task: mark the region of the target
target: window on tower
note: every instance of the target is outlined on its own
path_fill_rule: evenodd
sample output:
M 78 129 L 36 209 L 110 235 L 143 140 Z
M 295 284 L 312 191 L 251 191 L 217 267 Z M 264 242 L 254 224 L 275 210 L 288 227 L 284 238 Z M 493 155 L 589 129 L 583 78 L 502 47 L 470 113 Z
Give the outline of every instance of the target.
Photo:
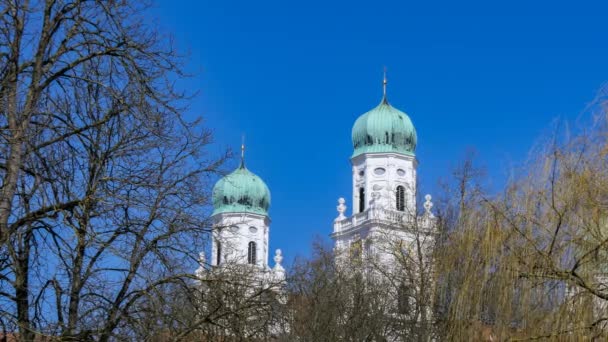
M 256 243 L 252 241 L 248 243 L 248 263 L 251 264 L 256 264 L 256 248 L 257 250 Z
M 363 212 L 365 209 L 365 190 L 363 187 L 359 189 L 359 212 Z
M 374 170 L 374 174 L 379 176 L 384 175 L 384 174 L 386 171 L 386 169 L 380 167 L 375 169 Z
M 398 186 L 396 189 L 396 209 L 399 211 L 405 211 L 405 190 L 403 186 Z
M 398 293 L 397 304 L 398 305 L 397 309 L 400 314 L 410 314 L 411 309 L 410 300 L 410 299 L 412 295 L 411 287 L 406 284 L 401 284 L 398 289 Z
M 221 262 L 221 252 L 222 252 L 221 248 L 221 244 L 218 240 L 216 243 L 216 266 L 219 266 Z

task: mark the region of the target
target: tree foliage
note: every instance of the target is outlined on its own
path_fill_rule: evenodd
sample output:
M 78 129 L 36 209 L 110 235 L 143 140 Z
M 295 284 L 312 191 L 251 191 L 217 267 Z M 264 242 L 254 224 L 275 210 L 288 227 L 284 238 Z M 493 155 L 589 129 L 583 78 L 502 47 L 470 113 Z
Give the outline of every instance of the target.
M 467 176 L 477 173 L 469 161 L 458 172 L 458 178 L 448 197 L 453 201 L 446 206 L 452 214 L 443 221 L 446 236 L 437 254 L 440 318 L 440 330 L 447 339 L 467 340 L 477 338 L 482 330 L 500 340 L 530 340 L 543 339 L 579 341 L 606 338 L 608 331 L 608 157 L 606 94 L 604 88 L 589 110 L 591 122 L 574 135 L 559 125 L 532 150 L 529 161 L 509 181 L 504 191 L 492 196 L 482 190 L 476 178 Z

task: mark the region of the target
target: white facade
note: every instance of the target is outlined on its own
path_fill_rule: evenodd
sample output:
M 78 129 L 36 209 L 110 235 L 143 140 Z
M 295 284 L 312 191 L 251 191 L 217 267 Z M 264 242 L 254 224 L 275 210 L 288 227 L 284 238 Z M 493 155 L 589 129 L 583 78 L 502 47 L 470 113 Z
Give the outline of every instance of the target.
M 200 267 L 196 274 L 204 275 L 209 265 L 211 270 L 226 271 L 233 269 L 245 270 L 257 280 L 269 285 L 281 287 L 285 279 L 285 271 L 281 264 L 283 257 L 280 249 L 276 249 L 274 259 L 275 263 L 273 268 L 268 267 L 270 219 L 268 215 L 268 211 L 270 204 L 270 191 L 264 181 L 245 167 L 244 156 L 244 145 L 242 145 L 241 163 L 237 169 L 222 178 L 215 184 L 212 195 L 214 210 L 212 217 L 211 251 L 209 263 L 205 262 L 205 252 L 201 253 Z
M 257 266 L 262 269 L 268 269 L 269 239 L 269 229 L 270 219 L 266 216 L 248 213 L 224 213 L 214 216 L 214 222 L 211 265 L 216 266 L 220 266 L 227 263 L 234 264 L 249 264 Z
M 436 219 L 431 211 L 432 207 L 431 196 L 426 194 L 423 209 L 419 214 L 417 204 L 417 170 L 418 162 L 414 154 L 415 142 L 400 150 L 392 137 L 397 133 L 414 130 L 413 126 L 395 126 L 395 122 L 406 122 L 410 120 L 391 121 L 390 115 L 395 115 L 388 104 L 385 93 L 380 109 L 376 108 L 358 119 L 353 130 L 353 144 L 356 152 L 351 159 L 352 171 L 352 216 L 346 216 L 346 202 L 343 197 L 338 200 L 337 210 L 339 214 L 333 223 L 334 252 L 338 266 L 364 270 L 378 284 L 387 284 L 387 297 L 396 299 L 393 313 L 409 315 L 420 324 L 427 324 L 432 313 L 432 278 L 433 268 L 432 251 L 435 245 L 436 229 Z M 409 309 L 413 307 L 420 307 L 419 315 Z M 359 120 L 368 120 L 363 125 Z
M 423 215 L 417 215 L 416 196 L 416 172 L 417 162 L 414 156 L 395 153 L 368 153 L 351 158 L 353 181 L 353 214 L 349 217 L 345 216 L 346 204 L 344 199 L 340 197 L 338 208 L 339 216 L 334 220 L 332 237 L 335 243 L 336 254 L 343 257 L 352 257 L 352 250 L 356 248 L 361 250 L 357 258 L 367 258 L 373 256 L 380 262 L 394 264 L 395 246 L 409 246 L 417 240 L 423 242 L 422 248 L 430 249 L 434 242 L 435 230 L 435 219 L 431 211 L 432 206 L 431 197 L 427 195 Z
M 415 157 L 407 155 L 395 153 L 366 153 L 352 158 L 353 192 L 353 214 L 362 212 L 363 209 L 371 207 L 398 211 L 406 211 L 415 208 L 416 202 L 415 198 L 416 190 L 416 172 L 417 162 Z M 403 188 L 404 195 L 402 208 L 397 208 L 397 203 L 396 198 L 399 185 Z
M 386 99 L 386 78 L 384 84 L 384 96 L 379 106 L 359 117 L 353 127 L 353 146 L 355 153 L 351 159 L 352 173 L 352 216 L 346 216 L 346 201 L 341 197 L 337 208 L 339 215 L 334 221 L 331 236 L 335 244 L 335 252 L 338 258 L 363 259 L 389 266 L 397 266 L 397 259 L 405 254 L 421 253 L 424 257 L 424 265 L 416 265 L 421 269 L 430 267 L 430 255 L 435 239 L 436 220 L 431 211 L 432 204 L 430 195 L 425 196 L 424 210 L 419 214 L 417 204 L 417 170 L 418 162 L 414 153 L 417 139 L 414 126 L 407 115 L 391 106 Z
M 281 249 L 276 249 L 274 257 L 274 265 L 271 269 L 268 264 L 269 252 L 269 240 L 270 220 L 267 216 L 249 213 L 221 213 L 212 217 L 214 221 L 212 239 L 211 258 L 210 263 L 212 267 L 248 265 L 255 269 L 261 278 L 265 279 L 268 283 L 279 284 L 285 280 L 285 270 L 281 265 L 283 258 Z
M 270 219 L 267 215 L 243 212 L 225 212 L 212 215 L 213 223 L 211 257 L 208 264 L 212 267 L 206 268 L 205 252 L 200 253 L 200 267 L 195 274 L 202 279 L 211 280 L 212 285 L 215 281 L 232 285 L 239 284 L 243 287 L 239 290 L 232 289 L 229 297 L 221 297 L 224 305 L 230 308 L 239 307 L 239 301 L 269 291 L 273 292 L 278 303 L 285 304 L 287 300 L 285 292 L 286 273 L 281 264 L 283 260 L 282 251 L 277 249 L 274 256 L 274 265 L 271 269 L 268 264 Z M 243 319 L 235 325 L 240 329 L 244 329 L 252 336 L 264 337 L 281 335 L 285 330 L 282 317 L 273 315 L 272 319 L 266 316 L 258 318 L 256 314 L 243 307 L 239 309 L 252 315 L 238 318 L 231 317 L 225 322 L 227 326 L 217 325 L 219 335 L 231 336 L 234 332 L 231 325 L 234 320 Z M 202 280 L 203 297 L 215 290 Z M 259 330 L 266 321 L 271 323 L 266 329 Z M 227 296 L 220 290 L 221 296 Z

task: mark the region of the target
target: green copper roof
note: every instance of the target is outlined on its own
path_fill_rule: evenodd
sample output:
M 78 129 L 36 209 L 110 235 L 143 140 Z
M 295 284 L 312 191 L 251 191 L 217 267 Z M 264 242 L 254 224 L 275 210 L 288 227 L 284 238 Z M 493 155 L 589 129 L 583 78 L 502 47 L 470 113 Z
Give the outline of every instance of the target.
M 391 106 L 384 95 L 381 102 L 377 107 L 362 115 L 357 119 L 352 129 L 352 139 L 354 150 L 352 158 L 364 153 L 385 153 L 390 152 L 414 155 L 417 142 L 417 138 L 415 129 L 408 115 Z
M 251 172 L 245 167 L 242 161 L 241 165 L 234 171 L 221 179 L 215 184 L 212 195 L 214 210 L 212 215 L 223 213 L 251 213 L 267 216 L 270 203 L 270 192 L 266 184 L 258 176 Z

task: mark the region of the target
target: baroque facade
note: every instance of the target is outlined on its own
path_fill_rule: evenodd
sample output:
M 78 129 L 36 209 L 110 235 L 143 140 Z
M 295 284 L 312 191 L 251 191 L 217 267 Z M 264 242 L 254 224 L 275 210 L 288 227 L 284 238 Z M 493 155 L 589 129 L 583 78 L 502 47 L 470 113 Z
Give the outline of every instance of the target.
M 383 95 L 380 104 L 357 119 L 352 129 L 353 154 L 350 159 L 352 167 L 352 215 L 346 216 L 346 201 L 343 197 L 338 200 L 338 217 L 334 220 L 331 236 L 335 243 L 334 250 L 337 263 L 354 261 L 382 266 L 384 274 L 406 270 L 407 275 L 398 281 L 408 291 L 422 292 L 424 287 L 430 294 L 432 262 L 430 255 L 435 241 L 436 220 L 431 210 L 433 206 L 430 195 L 426 195 L 423 210 L 419 212 L 417 204 L 417 159 L 415 153 L 417 138 L 416 130 L 408 115 L 390 105 L 387 98 L 385 76 L 383 84 Z M 245 167 L 243 151 L 239 168 L 218 181 L 213 190 L 213 227 L 210 269 L 221 269 L 230 266 L 242 266 L 256 271 L 259 283 L 285 283 L 285 269 L 281 266 L 282 256 L 281 251 L 277 250 L 274 258 L 275 264 L 271 269 L 268 264 L 269 251 L 270 219 L 268 213 L 270 202 L 270 192 L 264 181 Z M 414 305 L 406 297 L 405 306 Z M 430 310 L 430 304 L 426 303 L 425 311 Z M 404 296 L 395 293 L 396 298 Z
M 211 217 L 213 222 L 212 243 L 210 265 L 214 268 L 239 267 L 246 268 L 256 274 L 259 281 L 266 284 L 281 284 L 285 279 L 285 270 L 281 265 L 283 258 L 281 249 L 277 249 L 273 258 L 275 264 L 271 269 L 268 263 L 269 252 L 270 218 L 268 212 L 270 205 L 270 191 L 263 180 L 245 167 L 244 154 L 244 145 L 243 145 L 240 165 L 231 173 L 220 179 L 215 185 L 212 193 L 214 210 Z M 205 272 L 201 268 L 198 272 Z M 203 252 L 200 258 L 204 258 Z
M 383 96 L 379 105 L 362 115 L 356 120 L 352 129 L 352 140 L 354 152 L 351 157 L 352 173 L 352 215 L 346 216 L 346 202 L 344 198 L 339 198 L 337 209 L 339 214 L 333 222 L 333 231 L 331 235 L 335 244 L 335 252 L 338 258 L 355 258 L 371 260 L 387 265 L 398 265 L 396 258 L 403 253 L 420 252 L 428 256 L 434 243 L 435 231 L 435 218 L 431 211 L 432 207 L 431 196 L 426 194 L 423 213 L 419 215 L 417 204 L 417 169 L 418 161 L 415 155 L 417 136 L 415 128 L 408 115 L 390 105 L 387 98 L 385 77 Z M 412 245 L 419 247 L 420 251 L 409 251 Z
M 268 262 L 269 252 L 270 218 L 268 212 L 270 205 L 270 191 L 263 180 L 245 167 L 243 144 L 240 164 L 235 170 L 219 180 L 213 188 L 212 197 L 214 210 L 211 216 L 212 221 L 211 250 L 209 264 L 205 259 L 205 252 L 200 253 L 199 268 L 196 273 L 201 282 L 201 317 L 223 311 L 225 317 L 217 319 L 221 323 L 214 327 L 209 338 L 223 339 L 228 336 L 248 336 L 262 340 L 283 334 L 286 330 L 281 310 L 274 310 L 278 306 L 284 306 L 286 300 L 284 288 L 285 282 L 285 270 L 281 265 L 283 258 L 281 250 L 277 249 L 273 258 L 274 266 L 270 267 Z M 240 315 L 231 315 L 238 311 Z

